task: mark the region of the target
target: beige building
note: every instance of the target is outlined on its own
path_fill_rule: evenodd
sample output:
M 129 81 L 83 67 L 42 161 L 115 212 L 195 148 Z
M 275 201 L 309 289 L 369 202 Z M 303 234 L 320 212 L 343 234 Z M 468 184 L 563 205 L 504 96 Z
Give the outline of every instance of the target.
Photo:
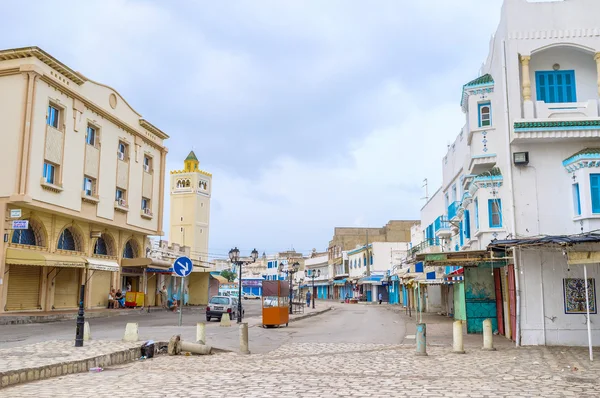
M 421 221 L 415 220 L 391 220 L 382 228 L 339 227 L 335 228 L 333 237 L 329 244 L 330 257 L 337 258 L 341 256 L 341 251 L 353 250 L 358 246 L 373 242 L 411 242 L 411 227 Z
M 110 287 L 119 288 L 130 283 L 133 291 L 143 291 L 144 285 L 142 266 L 147 264 L 144 251 L 145 236 L 162 234 L 163 205 L 166 149 L 163 142 L 169 137 L 145 119 L 114 89 L 91 80 L 70 68 L 37 47 L 0 51 L 0 116 L 2 145 L 0 151 L 3 171 L 0 175 L 0 212 L 5 216 L 0 231 L 4 238 L 0 242 L 0 311 L 49 311 L 78 307 L 79 286 L 86 284 L 85 303 L 87 308 L 106 307 Z
M 204 263 L 208 261 L 208 248 L 211 192 L 212 188 L 212 175 L 199 169 L 199 161 L 192 150 L 185 160 L 183 170 L 171 171 L 170 186 L 170 219 L 169 242 L 191 247 L 191 258 Z

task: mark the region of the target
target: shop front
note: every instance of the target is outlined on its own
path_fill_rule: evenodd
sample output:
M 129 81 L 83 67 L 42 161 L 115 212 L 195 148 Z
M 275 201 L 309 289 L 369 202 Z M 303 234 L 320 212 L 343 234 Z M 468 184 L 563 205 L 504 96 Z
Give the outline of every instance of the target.
M 93 257 L 89 258 L 86 258 L 88 271 L 87 272 L 86 281 L 87 295 L 86 308 L 108 308 L 108 295 L 112 287 L 113 278 L 119 270 L 119 266 L 115 259 L 109 258 L 102 258 Z

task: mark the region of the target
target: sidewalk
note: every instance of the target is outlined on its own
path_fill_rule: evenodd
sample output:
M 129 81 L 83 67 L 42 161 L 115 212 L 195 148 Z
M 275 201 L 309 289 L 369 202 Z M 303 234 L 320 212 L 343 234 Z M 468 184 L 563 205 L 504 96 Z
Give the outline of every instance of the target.
M 83 347 L 74 347 L 74 340 L 68 341 L 48 341 L 16 348 L 0 349 L 0 389 L 16 384 L 74 373 L 85 372 L 94 367 L 102 367 L 125 363 L 140 358 L 142 342 L 102 341 L 86 341 Z

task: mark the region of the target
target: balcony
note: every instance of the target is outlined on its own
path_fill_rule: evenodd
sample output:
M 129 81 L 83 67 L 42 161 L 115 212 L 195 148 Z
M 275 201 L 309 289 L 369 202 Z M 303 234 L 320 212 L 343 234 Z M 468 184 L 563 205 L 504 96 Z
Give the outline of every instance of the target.
M 443 216 L 440 216 L 435 220 L 434 225 L 435 235 L 438 237 L 450 237 L 452 233 L 450 228 L 450 224 L 447 218 Z
M 460 207 L 460 203 L 459 201 L 455 201 L 448 206 L 448 220 L 452 221 L 453 220 L 458 217 L 458 208 Z
M 408 257 L 412 258 L 420 253 L 429 253 L 438 252 L 441 250 L 439 244 L 439 239 L 435 238 L 430 238 L 411 248 L 408 253 Z

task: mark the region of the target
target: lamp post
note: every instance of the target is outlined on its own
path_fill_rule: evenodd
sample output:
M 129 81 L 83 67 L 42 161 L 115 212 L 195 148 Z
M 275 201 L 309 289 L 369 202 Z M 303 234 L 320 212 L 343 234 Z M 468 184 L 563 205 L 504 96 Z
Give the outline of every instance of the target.
M 242 267 L 244 263 L 248 264 L 250 262 L 254 263 L 258 257 L 258 252 L 255 248 L 251 253 L 251 261 L 246 261 L 246 262 L 240 260 L 239 250 L 236 246 L 235 248 L 229 251 L 229 258 L 232 263 L 236 265 L 239 269 L 239 275 L 238 284 L 239 290 L 237 316 L 237 323 L 242 323 Z
M 316 270 L 305 270 L 305 277 L 308 277 L 312 278 L 312 294 L 311 292 L 312 298 L 312 307 L 314 310 L 315 306 L 314 287 L 315 278 L 320 276 L 321 273 L 319 268 Z
M 293 314 L 292 302 L 293 280 L 293 275 L 298 272 L 300 264 L 297 262 L 295 262 L 287 267 L 289 268 L 287 269 L 285 271 L 280 263 L 279 270 L 281 272 L 285 272 L 289 280 L 289 314 Z

